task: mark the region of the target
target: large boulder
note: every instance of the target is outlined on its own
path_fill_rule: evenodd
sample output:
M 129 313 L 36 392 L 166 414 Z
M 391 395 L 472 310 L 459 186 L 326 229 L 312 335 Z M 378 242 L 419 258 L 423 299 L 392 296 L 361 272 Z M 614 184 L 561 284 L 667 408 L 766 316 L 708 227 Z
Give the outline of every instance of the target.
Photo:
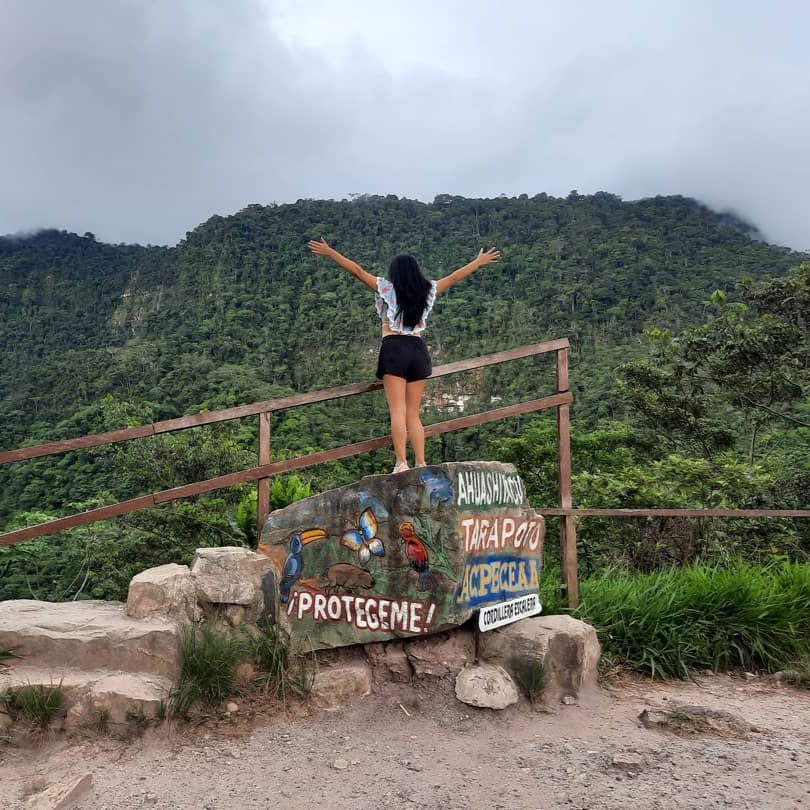
M 513 675 L 519 675 L 521 668 L 528 662 L 541 661 L 545 674 L 544 694 L 576 696 L 586 688 L 596 686 L 598 673 L 597 668 L 601 650 L 596 631 L 593 627 L 568 615 L 553 615 L 527 618 L 480 635 L 479 642 L 479 655 L 482 660 L 502 666 Z
M 254 621 L 264 613 L 263 579 L 272 566 L 266 555 L 257 553 L 243 547 L 197 548 L 191 567 L 191 573 L 196 590 L 196 598 L 203 606 L 222 607 L 232 624 L 239 620 Z
M 42 671 L 51 673 L 55 684 L 65 670 L 109 670 L 112 666 L 117 670 L 161 676 L 175 683 L 180 673 L 180 636 L 176 622 L 162 617 L 137 619 L 126 616 L 123 603 L 94 600 L 56 603 L 33 600 L 11 600 L 0 603 L 0 648 L 13 649 L 21 658 L 8 669 L 12 673 L 18 666 L 35 667 Z
M 512 465 L 490 462 L 445 463 L 394 475 L 365 477 L 359 482 L 294 503 L 270 514 L 263 527 L 259 549 L 272 564 L 264 585 L 266 611 L 293 637 L 316 649 L 427 635 L 460 626 L 479 608 L 538 592 L 545 521 L 528 506 L 523 483 Z
M 143 618 L 155 615 L 169 616 L 181 620 L 195 620 L 199 618 L 199 612 L 195 583 L 188 566 L 171 563 L 149 569 L 138 574 L 130 581 L 126 609 L 127 616 Z

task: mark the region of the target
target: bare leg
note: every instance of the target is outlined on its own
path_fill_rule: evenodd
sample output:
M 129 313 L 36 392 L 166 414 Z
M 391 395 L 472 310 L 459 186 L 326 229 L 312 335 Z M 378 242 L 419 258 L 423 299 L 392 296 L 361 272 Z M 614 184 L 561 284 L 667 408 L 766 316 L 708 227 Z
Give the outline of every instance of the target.
M 425 462 L 425 435 L 423 426 L 420 419 L 421 401 L 426 381 L 425 379 L 406 383 L 405 400 L 407 436 L 410 441 L 414 451 L 416 466 L 423 466 Z
M 383 377 L 384 389 L 389 410 L 392 437 L 397 464 L 407 463 L 406 444 L 406 379 L 385 373 Z

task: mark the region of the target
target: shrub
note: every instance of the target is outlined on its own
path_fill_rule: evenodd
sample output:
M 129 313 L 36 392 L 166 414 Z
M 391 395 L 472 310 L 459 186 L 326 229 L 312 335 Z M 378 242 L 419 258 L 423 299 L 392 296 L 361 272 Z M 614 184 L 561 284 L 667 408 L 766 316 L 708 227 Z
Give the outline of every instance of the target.
M 244 636 L 219 631 L 211 624 L 187 625 L 183 631 L 181 646 L 182 659 L 180 681 L 170 700 L 172 715 L 185 717 L 193 707 L 200 704 L 213 708 L 230 694 L 236 667 L 248 657 Z
M 546 680 L 546 673 L 543 658 L 537 654 L 524 657 L 515 656 L 511 662 L 511 668 L 519 685 L 533 705 L 541 699 Z
M 257 681 L 263 686 L 265 693 L 271 693 L 285 700 L 289 690 L 302 694 L 309 693 L 311 686 L 311 676 L 307 669 L 304 657 L 291 651 L 288 637 L 274 624 L 260 626 L 259 632 L 247 638 L 252 662 L 261 673 Z
M 732 668 L 773 671 L 807 657 L 810 634 L 810 566 L 787 563 L 758 567 L 736 560 L 726 567 L 697 564 L 684 568 L 643 575 L 611 570 L 583 582 L 577 615 L 597 627 L 606 653 L 618 656 L 630 667 L 657 677 L 688 677 L 696 669 L 726 670 Z
M 61 682 L 57 686 L 29 685 L 16 689 L 12 691 L 10 705 L 12 713 L 21 715 L 29 720 L 42 732 L 47 730 L 55 714 L 63 706 L 65 694 Z

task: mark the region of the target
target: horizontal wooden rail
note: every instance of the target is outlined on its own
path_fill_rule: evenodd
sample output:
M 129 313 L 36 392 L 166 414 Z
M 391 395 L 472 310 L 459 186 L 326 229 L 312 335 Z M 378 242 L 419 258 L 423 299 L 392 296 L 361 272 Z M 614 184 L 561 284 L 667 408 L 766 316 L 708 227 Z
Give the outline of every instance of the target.
M 293 395 L 226 409 L 190 415 L 145 425 L 6 451 L 0 451 L 0 464 L 31 459 L 65 452 L 151 436 L 178 430 L 297 407 L 373 391 L 382 388 L 382 382 L 375 380 Z M 430 379 L 559 350 L 569 346 L 569 341 L 564 338 L 546 342 L 532 344 L 471 359 L 458 361 L 436 367 Z
M 702 509 L 680 508 L 615 508 L 611 509 L 603 508 L 539 508 L 534 510 L 546 516 L 570 516 L 631 517 L 713 517 L 736 518 L 779 517 L 797 517 L 806 518 L 810 517 L 810 510 L 747 509 L 716 509 L 708 508 Z
M 219 489 L 371 451 L 391 444 L 391 436 L 387 435 L 345 446 L 243 470 L 204 481 L 172 488 L 108 506 L 98 508 L 16 530 L 0 535 L 0 547 L 146 508 Z M 570 392 L 563 392 L 555 395 L 425 426 L 425 436 L 430 436 L 483 424 L 543 409 L 571 403 L 573 398 Z

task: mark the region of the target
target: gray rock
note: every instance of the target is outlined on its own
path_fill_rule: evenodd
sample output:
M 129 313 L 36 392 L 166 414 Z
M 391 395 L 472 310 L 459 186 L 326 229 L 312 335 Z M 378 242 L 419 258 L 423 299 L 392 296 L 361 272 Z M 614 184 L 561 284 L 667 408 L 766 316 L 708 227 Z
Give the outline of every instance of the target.
M 99 601 L 52 603 L 33 600 L 8 600 L 0 604 L 0 647 L 13 648 L 21 657 L 15 664 L 53 673 L 52 682 L 57 683 L 66 670 L 94 671 L 104 670 L 113 665 L 116 670 L 156 675 L 176 682 L 180 669 L 180 635 L 175 621 L 159 617 L 137 619 L 126 616 L 123 603 Z
M 644 757 L 636 752 L 619 752 L 614 755 L 611 761 L 612 766 L 617 769 L 629 772 L 637 772 L 641 770 L 646 763 Z
M 264 599 L 262 591 L 262 579 L 271 567 L 271 563 L 266 556 L 241 547 L 223 547 L 197 549 L 191 568 L 191 574 L 194 580 L 198 602 L 210 605 L 237 605 L 246 607 L 245 617 L 249 620 L 254 620 L 261 616 L 264 609 Z
M 422 639 L 405 642 L 404 651 L 413 670 L 414 678 L 426 677 L 439 678 L 456 674 L 470 661 L 474 660 L 474 637 L 471 630 L 460 629 L 455 631 Z
M 89 792 L 92 787 L 92 774 L 87 774 L 64 783 L 53 786 L 28 800 L 26 807 L 30 810 L 64 810 Z
M 315 673 L 311 687 L 310 694 L 314 702 L 319 708 L 334 709 L 371 694 L 372 678 L 371 666 L 363 663 L 352 663 L 321 668 Z
M 639 720 L 647 729 L 664 729 L 680 735 L 707 734 L 728 738 L 746 738 L 750 732 L 758 730 L 742 718 L 730 712 L 698 706 L 674 706 L 667 709 L 644 709 L 639 715 Z
M 514 676 L 521 661 L 542 659 L 545 672 L 544 698 L 559 695 L 577 696 L 585 689 L 595 687 L 597 683 L 599 657 L 601 650 L 595 628 L 568 615 L 530 617 L 479 635 L 479 656 L 482 660 L 499 664 Z
M 129 585 L 126 612 L 131 617 L 141 618 L 157 615 L 168 616 L 183 620 L 196 620 L 200 618 L 200 611 L 197 602 L 195 583 L 188 566 L 175 564 L 168 564 L 146 570 L 134 576 Z
M 459 673 L 455 682 L 455 694 L 458 699 L 468 704 L 479 707 L 501 710 L 519 701 L 517 689 L 509 674 L 501 667 L 496 665 L 479 663 L 464 667 Z

